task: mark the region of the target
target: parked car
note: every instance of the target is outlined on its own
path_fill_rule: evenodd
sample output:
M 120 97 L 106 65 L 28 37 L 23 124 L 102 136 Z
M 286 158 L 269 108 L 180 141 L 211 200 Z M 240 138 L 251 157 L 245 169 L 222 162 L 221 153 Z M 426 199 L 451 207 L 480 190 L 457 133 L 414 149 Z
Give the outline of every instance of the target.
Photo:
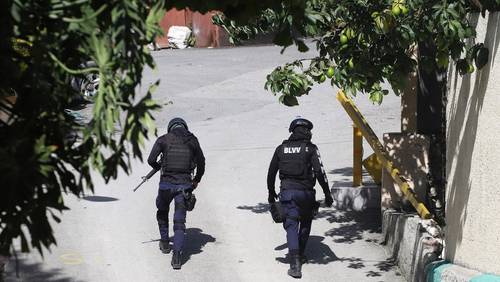
M 72 102 L 72 106 L 78 107 L 89 103 L 93 103 L 94 99 L 98 92 L 100 79 L 99 74 L 95 72 L 91 72 L 79 77 L 75 77 L 71 79 L 71 84 L 72 88 L 78 92 L 79 94 L 75 96 L 74 100 Z M 83 63 L 82 68 L 96 67 L 95 62 L 88 62 L 84 64 Z

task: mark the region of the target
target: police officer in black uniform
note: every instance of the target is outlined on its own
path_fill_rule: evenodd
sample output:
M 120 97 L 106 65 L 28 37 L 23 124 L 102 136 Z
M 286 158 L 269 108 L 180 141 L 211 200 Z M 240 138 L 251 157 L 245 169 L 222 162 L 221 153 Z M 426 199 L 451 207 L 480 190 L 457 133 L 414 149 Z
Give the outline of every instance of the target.
M 174 199 L 175 205 L 175 209 L 173 219 L 173 225 L 174 235 L 173 244 L 172 267 L 180 270 L 182 262 L 181 254 L 184 243 L 186 215 L 185 195 L 195 189 L 203 176 L 205 169 L 205 159 L 202 150 L 196 137 L 188 129 L 187 123 L 181 118 L 173 118 L 168 125 L 168 133 L 158 138 L 152 149 L 148 158 L 148 164 L 154 168 L 161 170 L 161 175 L 158 194 L 156 199 L 157 213 L 156 217 L 158 222 L 161 238 L 159 244 L 160 248 L 163 253 L 169 253 L 170 251 L 168 231 L 169 233 L 168 216 L 170 204 Z M 196 168 L 196 174 L 193 178 L 193 173 Z M 158 163 L 158 158 L 161 154 L 161 159 Z
M 298 118 L 291 122 L 289 129 L 290 137 L 277 147 L 274 154 L 269 167 L 267 180 L 268 190 L 268 202 L 273 203 L 278 197 L 275 191 L 275 180 L 278 170 L 281 182 L 279 200 L 282 206 L 285 218 L 283 224 L 286 231 L 287 243 L 289 251 L 290 267 L 287 274 L 295 278 L 301 278 L 301 264 L 306 261 L 304 253 L 310 232 L 315 209 L 317 210 L 314 187 L 317 179 L 325 195 L 325 204 L 330 207 L 333 202 L 326 175 L 322 165 L 318 149 L 311 141 L 313 124 L 308 119 Z

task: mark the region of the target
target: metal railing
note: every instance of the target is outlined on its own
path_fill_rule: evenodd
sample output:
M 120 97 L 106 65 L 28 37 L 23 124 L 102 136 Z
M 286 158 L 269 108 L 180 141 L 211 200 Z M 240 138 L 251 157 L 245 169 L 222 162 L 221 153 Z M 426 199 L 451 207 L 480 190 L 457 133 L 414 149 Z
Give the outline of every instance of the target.
M 357 187 L 362 185 L 362 161 L 363 149 L 362 138 L 363 138 L 361 130 L 354 124 L 353 127 L 353 187 Z
M 410 182 L 400 175 L 399 170 L 395 167 L 390 159 L 386 150 L 364 117 L 351 99 L 344 94 L 342 90 L 337 93 L 337 98 L 352 120 L 355 126 L 354 133 L 356 135 L 356 129 L 360 130 L 363 136 L 373 149 L 378 158 L 382 162 L 382 166 L 391 176 L 395 183 L 399 186 L 405 197 L 413 206 L 421 218 L 425 219 L 429 219 L 433 217 L 432 215 L 424 204 L 418 197 L 411 187 Z M 355 142 L 360 142 L 356 140 L 356 136 L 354 136 Z M 357 150 L 355 147 L 354 151 L 355 155 Z

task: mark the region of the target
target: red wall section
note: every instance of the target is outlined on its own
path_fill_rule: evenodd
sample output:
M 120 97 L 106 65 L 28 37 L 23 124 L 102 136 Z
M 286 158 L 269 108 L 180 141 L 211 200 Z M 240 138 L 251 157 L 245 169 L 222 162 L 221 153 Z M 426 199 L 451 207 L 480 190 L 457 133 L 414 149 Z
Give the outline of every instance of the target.
M 229 45 L 228 36 L 224 30 L 212 23 L 211 18 L 215 12 L 210 12 L 203 14 L 185 9 L 186 10 L 177 10 L 174 9 L 167 11 L 160 23 L 164 33 L 164 36 L 157 38 L 156 41 L 161 48 L 164 48 L 168 46 L 168 42 L 166 36 L 170 27 L 174 25 L 185 26 L 191 28 L 196 38 L 196 43 L 195 47 L 214 47 L 227 46 Z

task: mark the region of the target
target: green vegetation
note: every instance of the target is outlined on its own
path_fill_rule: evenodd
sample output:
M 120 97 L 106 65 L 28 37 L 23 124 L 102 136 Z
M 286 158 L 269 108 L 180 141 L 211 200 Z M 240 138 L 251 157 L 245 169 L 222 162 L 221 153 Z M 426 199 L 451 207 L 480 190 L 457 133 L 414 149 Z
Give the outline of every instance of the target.
M 155 1 L 146 2 L 128 1 L 75 1 L 55 0 L 39 1 L 3 1 L 0 5 L 0 54 L 0 110 L 9 115 L 9 121 L 0 121 L 0 181 L 2 187 L 0 201 L 0 249 L 3 254 L 10 254 L 13 238 L 20 238 L 22 250 L 27 252 L 32 246 L 40 251 L 56 242 L 52 233 L 51 222 L 59 222 L 58 212 L 67 209 L 64 203 L 62 193 L 82 195 L 84 187 L 92 188 L 91 170 L 97 170 L 107 181 L 117 176 L 118 167 L 129 173 L 129 160 L 130 156 L 141 157 L 141 146 L 148 133 L 155 130 L 151 112 L 159 107 L 151 98 L 151 92 L 155 85 L 150 86 L 146 95 L 138 97 L 136 92 L 145 66 L 154 67 L 153 59 L 144 46 L 153 40 L 160 31 L 157 22 L 163 15 L 163 7 Z M 83 126 L 65 111 L 77 93 L 70 86 L 71 77 L 84 75 L 89 72 L 100 72 L 100 86 L 93 110 L 93 116 L 89 124 Z M 4 99 L 9 96 L 17 96 L 17 102 L 12 106 Z M 81 66 L 88 61 L 94 61 L 98 67 L 86 68 Z M 81 134 L 81 139 L 68 138 L 76 133 Z
M 253 36 L 260 30 L 276 33 L 275 43 L 285 47 L 295 43 L 301 51 L 308 50 L 301 38 L 312 37 L 319 55 L 309 59 L 292 62 L 277 68 L 268 76 L 265 87 L 275 94 L 281 94 L 280 101 L 290 106 L 298 104 L 297 97 L 308 94 L 314 81 L 322 83 L 322 75 L 330 69 L 334 69 L 331 84 L 343 89 L 350 94 L 367 93 L 373 102 L 380 104 L 389 91 L 382 86 L 383 81 L 389 81 L 394 92 L 398 95 L 406 86 L 408 74 L 417 69 L 417 57 L 427 71 L 448 66 L 449 58 L 457 62 L 458 70 L 463 74 L 472 72 L 475 66 L 479 69 L 488 62 L 488 50 L 480 43 L 468 48 L 465 41 L 475 37 L 475 31 L 469 20 L 468 15 L 479 7 L 466 0 L 447 1 L 399 0 L 343 0 L 339 1 L 317 0 L 283 2 L 277 7 L 268 9 L 261 17 L 252 20 L 252 24 L 248 26 L 236 26 L 234 20 L 224 19 L 220 14 L 215 22 L 228 30 L 235 43 Z M 499 10 L 500 0 L 478 1 L 481 6 L 483 14 L 488 10 Z M 433 48 L 432 56 L 418 56 L 418 48 L 424 42 Z

